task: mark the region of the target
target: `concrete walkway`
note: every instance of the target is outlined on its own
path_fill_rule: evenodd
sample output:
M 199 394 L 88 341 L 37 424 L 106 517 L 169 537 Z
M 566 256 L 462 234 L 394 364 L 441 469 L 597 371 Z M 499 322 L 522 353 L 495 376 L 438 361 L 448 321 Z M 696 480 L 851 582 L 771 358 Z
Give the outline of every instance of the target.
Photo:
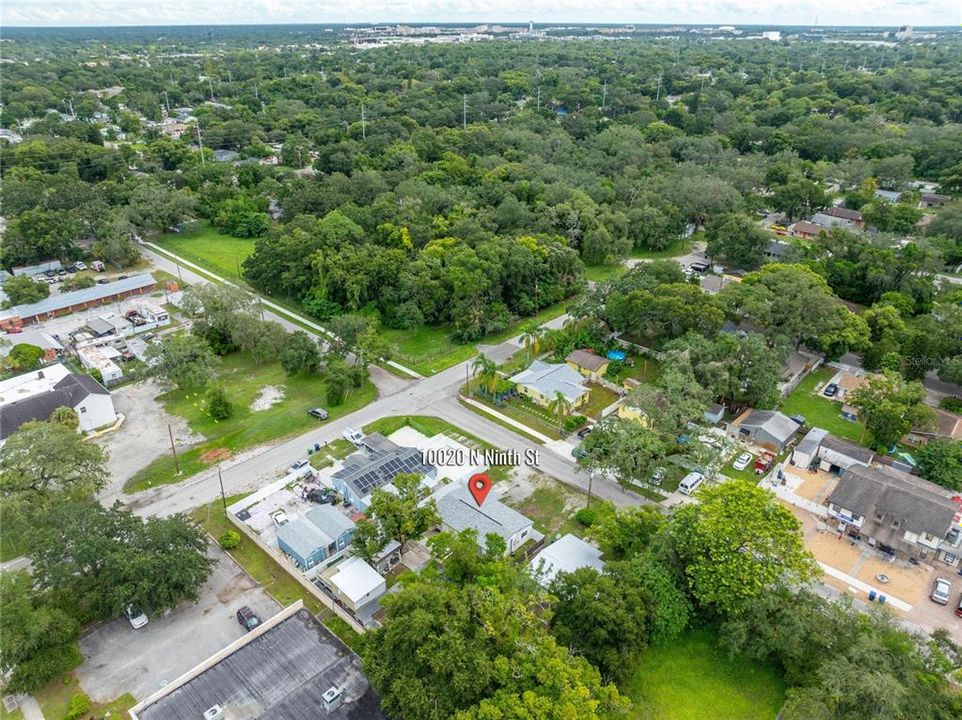
M 46 720 L 37 701 L 33 696 L 25 695 L 18 695 L 17 698 L 20 708 L 25 720 Z
M 884 590 L 870 585 L 825 563 L 819 562 L 818 564 L 826 574 L 837 579 L 847 583 L 853 588 L 866 593 L 867 596 L 871 591 L 875 591 L 879 595 L 886 595 L 886 603 L 904 612 L 911 610 L 913 606 L 906 602 L 890 595 Z

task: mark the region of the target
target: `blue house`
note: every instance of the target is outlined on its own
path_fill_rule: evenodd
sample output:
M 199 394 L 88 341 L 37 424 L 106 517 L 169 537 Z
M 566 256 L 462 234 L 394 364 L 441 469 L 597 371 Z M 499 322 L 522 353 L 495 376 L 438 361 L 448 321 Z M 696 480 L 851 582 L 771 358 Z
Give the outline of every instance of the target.
M 365 449 L 349 456 L 344 462 L 344 466 L 333 475 L 333 482 L 336 490 L 344 497 L 345 501 L 362 511 L 366 510 L 370 502 L 371 493 L 389 484 L 400 474 L 416 474 L 431 480 L 436 478 L 437 472 L 434 466 L 422 462 L 421 452 L 417 448 L 401 447 L 379 434 L 375 433 L 365 437 L 362 442 Z
M 330 505 L 325 504 L 311 509 L 304 517 L 288 522 L 278 528 L 276 537 L 279 549 L 292 558 L 301 570 L 308 570 L 340 553 L 349 546 L 355 529 L 355 523 L 348 517 Z

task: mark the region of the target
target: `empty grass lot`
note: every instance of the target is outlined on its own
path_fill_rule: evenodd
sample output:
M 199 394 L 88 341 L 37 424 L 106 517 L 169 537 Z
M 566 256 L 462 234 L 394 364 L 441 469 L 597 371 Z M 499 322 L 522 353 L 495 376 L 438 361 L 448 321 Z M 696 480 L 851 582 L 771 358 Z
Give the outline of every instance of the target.
M 794 391 L 788 395 L 782 403 L 780 410 L 788 416 L 799 415 L 804 416 L 809 427 L 820 427 L 835 435 L 860 444 L 869 440 L 867 433 L 863 436 L 863 423 L 848 421 L 841 417 L 842 404 L 815 392 L 816 385 L 824 386 L 836 372 L 831 368 L 819 368 L 804 379 Z
M 561 485 L 558 481 L 546 476 L 536 476 L 533 480 L 535 487 L 531 494 L 522 500 L 507 503 L 519 512 L 532 520 L 536 529 L 548 538 L 565 535 L 570 533 L 582 537 L 586 528 L 574 518 L 575 513 L 587 504 L 587 495 Z M 592 508 L 602 505 L 602 501 L 593 499 Z
M 53 681 L 34 694 L 46 719 L 66 718 L 71 697 L 82 691 L 77 680 L 71 673 Z M 121 718 L 129 716 L 127 711 L 137 703 L 135 699 L 131 694 L 126 694 L 108 703 L 91 703 L 91 710 L 82 717 L 94 718 L 115 717 Z
M 255 240 L 248 238 L 237 238 L 221 233 L 208 223 L 202 223 L 190 230 L 180 233 L 167 233 L 157 237 L 156 244 L 186 259 L 223 276 L 236 280 L 241 279 L 240 273 L 244 260 L 253 252 Z
M 623 685 L 622 690 L 633 700 L 634 706 L 628 716 L 633 720 L 771 720 L 776 717 L 785 700 L 785 686 L 773 669 L 742 657 L 729 658 L 726 649 L 718 645 L 716 634 L 707 630 L 691 630 L 667 647 L 651 648 L 644 653 L 635 672 Z
M 345 403 L 337 407 L 327 407 L 325 383 L 320 375 L 287 376 L 278 363 L 257 366 L 248 353 L 233 353 L 222 359 L 219 374 L 220 382 L 233 405 L 233 416 L 220 422 L 208 415 L 203 391 L 172 390 L 159 398 L 169 413 L 185 417 L 192 429 L 207 439 L 199 446 L 177 453 L 182 474 L 176 475 L 173 458 L 169 455 L 162 456 L 135 475 L 124 490 L 134 492 L 158 485 L 177 482 L 214 464 L 218 459 L 203 455 L 224 449 L 228 454 L 260 444 L 304 432 L 318 425 L 318 421 L 306 413 L 310 408 L 322 406 L 328 409 L 331 419 L 348 414 L 371 402 L 376 397 L 376 390 L 371 382 L 352 390 Z M 249 407 L 267 385 L 283 388 L 283 400 L 264 410 L 251 411 Z

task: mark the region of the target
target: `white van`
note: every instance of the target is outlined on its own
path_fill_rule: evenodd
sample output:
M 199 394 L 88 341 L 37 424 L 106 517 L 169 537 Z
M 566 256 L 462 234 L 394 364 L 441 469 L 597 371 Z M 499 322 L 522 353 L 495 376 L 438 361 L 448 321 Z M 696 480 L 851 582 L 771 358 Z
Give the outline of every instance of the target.
M 693 471 L 683 478 L 678 487 L 678 491 L 683 494 L 689 496 L 704 482 L 704 476 L 699 472 Z
M 359 445 L 364 438 L 364 433 L 358 429 L 347 427 L 342 432 L 342 436 L 354 445 Z

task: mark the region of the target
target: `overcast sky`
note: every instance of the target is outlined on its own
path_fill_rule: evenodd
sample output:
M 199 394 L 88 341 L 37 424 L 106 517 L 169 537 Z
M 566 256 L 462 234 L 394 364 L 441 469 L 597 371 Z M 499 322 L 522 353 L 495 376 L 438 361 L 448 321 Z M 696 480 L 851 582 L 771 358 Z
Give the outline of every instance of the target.
M 336 2 L 317 0 L 0 0 L 0 18 L 4 26 L 92 26 L 125 25 L 408 22 L 486 22 L 499 21 L 548 23 L 583 22 L 714 24 L 814 24 L 817 16 L 819 25 L 958 25 L 962 20 L 961 0 L 705 0 L 683 3 L 673 0 L 528 0 L 524 2 L 504 0 L 352 0 Z

